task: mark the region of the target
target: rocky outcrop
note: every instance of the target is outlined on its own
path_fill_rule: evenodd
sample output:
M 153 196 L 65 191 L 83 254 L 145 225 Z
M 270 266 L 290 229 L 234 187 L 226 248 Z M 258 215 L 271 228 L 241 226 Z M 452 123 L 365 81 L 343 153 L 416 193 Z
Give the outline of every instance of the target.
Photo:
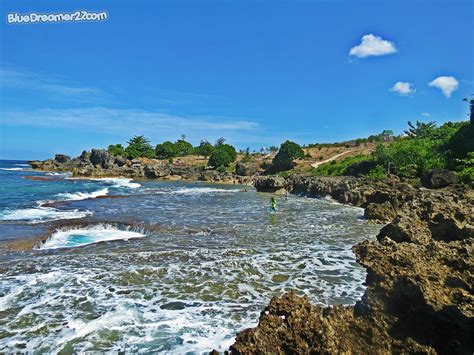
M 443 169 L 432 169 L 422 176 L 421 181 L 422 185 L 427 188 L 434 189 L 443 188 L 449 186 L 454 185 L 459 181 L 458 176 L 455 172 Z
M 284 177 L 276 176 L 265 176 L 261 177 L 257 177 L 254 181 L 254 185 L 257 191 L 264 192 L 279 193 L 283 193 L 287 187 L 287 182 Z
M 244 163 L 240 162 L 236 164 L 236 174 L 240 176 L 252 176 L 256 174 L 258 169 L 257 165 L 254 163 Z
M 29 162 L 33 169 L 48 171 L 72 172 L 74 176 L 91 177 L 99 178 L 102 177 L 124 177 L 136 179 L 191 180 L 195 181 L 197 180 L 213 182 L 232 183 L 248 184 L 252 183 L 252 177 L 248 176 L 240 176 L 227 172 L 219 172 L 215 170 L 208 170 L 201 166 L 185 165 L 181 163 L 172 163 L 151 159 L 135 159 L 131 160 L 121 157 L 113 156 L 107 150 L 93 149 L 91 152 L 83 151 L 79 157 L 73 159 L 60 157 L 56 156 L 55 160 L 35 161 Z
M 353 247 L 358 262 L 366 268 L 367 272 L 365 295 L 352 307 L 325 307 L 311 305 L 307 298 L 290 293 L 274 298 L 262 312 L 257 327 L 240 332 L 230 350 L 234 353 L 299 353 L 303 354 L 344 353 L 439 353 L 472 354 L 474 350 L 474 339 L 471 334 L 474 327 L 474 204 L 471 191 L 447 190 L 426 190 L 413 188 L 397 182 L 385 182 L 346 178 L 325 178 L 291 177 L 286 180 L 286 187 L 312 195 L 328 194 L 339 200 L 366 207 L 366 217 L 390 222 L 380 231 L 376 241 L 366 241 Z
M 62 154 L 56 154 L 54 160 L 59 163 L 64 163 L 70 160 L 70 157 L 66 155 Z

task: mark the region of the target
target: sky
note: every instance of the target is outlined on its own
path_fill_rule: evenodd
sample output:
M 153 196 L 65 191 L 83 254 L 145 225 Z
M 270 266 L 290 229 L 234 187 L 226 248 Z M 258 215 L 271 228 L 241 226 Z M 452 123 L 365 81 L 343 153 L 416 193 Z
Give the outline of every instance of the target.
M 343 141 L 379 133 L 387 128 L 401 134 L 410 120 L 443 122 L 466 120 L 468 109 L 462 99 L 474 93 L 474 1 L 401 1 L 328 1 L 181 1 L 108 0 L 84 1 L 1 0 L 0 6 L 0 159 L 45 159 L 59 153 L 77 156 L 85 149 L 100 148 L 117 143 L 125 144 L 132 135 L 146 135 L 154 145 L 165 140 L 175 141 L 183 134 L 196 146 L 202 138 L 213 142 L 221 136 L 239 149 L 267 147 L 291 139 L 301 144 Z M 8 23 L 8 14 L 29 14 L 72 13 L 78 10 L 107 13 L 107 19 L 100 21 L 78 21 L 42 23 Z

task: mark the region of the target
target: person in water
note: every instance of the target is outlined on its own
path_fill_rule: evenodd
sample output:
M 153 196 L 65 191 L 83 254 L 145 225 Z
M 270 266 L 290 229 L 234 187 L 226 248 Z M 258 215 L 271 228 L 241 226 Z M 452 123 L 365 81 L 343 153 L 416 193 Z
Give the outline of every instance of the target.
M 285 192 L 285 200 L 289 200 L 289 192 L 287 189 Z
M 271 197 L 270 202 L 270 210 L 274 212 L 276 212 L 276 208 L 277 206 L 276 201 L 274 197 Z

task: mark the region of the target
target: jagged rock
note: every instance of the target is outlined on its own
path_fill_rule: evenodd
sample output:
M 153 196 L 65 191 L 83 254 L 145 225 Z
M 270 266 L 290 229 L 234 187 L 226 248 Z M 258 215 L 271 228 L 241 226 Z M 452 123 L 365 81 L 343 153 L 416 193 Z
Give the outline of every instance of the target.
M 54 160 L 58 163 L 64 163 L 68 162 L 71 158 L 69 156 L 62 154 L 56 154 Z
M 382 203 L 369 203 L 365 209 L 364 213 L 364 217 L 371 220 L 382 222 L 387 222 L 393 220 L 396 216 L 396 212 L 392 205 L 389 201 L 386 201 Z
M 432 189 L 436 189 L 445 187 L 456 184 L 458 181 L 458 176 L 455 172 L 443 169 L 432 169 L 422 176 L 421 182 L 424 187 Z
M 41 169 L 41 167 L 43 164 L 43 162 L 42 161 L 38 161 L 34 160 L 36 161 L 30 161 L 28 162 L 33 169 Z
M 114 162 L 114 164 L 118 166 L 119 167 L 121 167 L 127 164 L 127 159 L 122 157 L 115 157 Z
M 257 167 L 255 164 L 251 163 L 244 163 L 240 162 L 236 164 L 236 174 L 240 176 L 251 176 L 257 173 Z
M 164 177 L 170 175 L 170 170 L 158 164 L 148 164 L 144 166 L 144 176 L 149 179 L 156 179 Z
M 259 191 L 265 192 L 280 193 L 284 192 L 287 185 L 286 181 L 283 177 L 277 176 L 266 176 L 264 177 L 258 177 L 254 180 L 254 184 L 255 188 Z
M 111 168 L 113 167 L 115 159 L 116 158 L 112 155 L 107 150 L 103 149 L 99 150 L 100 149 L 92 149 L 91 152 L 89 159 L 91 163 L 95 165 L 95 166 L 99 166 L 106 169 Z
M 88 151 L 84 150 L 79 157 L 79 160 L 82 162 L 90 162 L 90 155 L 91 155 Z
M 474 327 L 474 291 L 472 273 L 474 269 L 474 221 L 472 193 L 460 190 L 420 190 L 403 183 L 394 182 L 380 182 L 362 179 L 293 176 L 285 180 L 291 189 L 311 195 L 327 194 L 366 207 L 366 215 L 380 217 L 396 211 L 397 215 L 388 225 L 381 229 L 376 241 L 366 241 L 353 247 L 358 262 L 367 269 L 366 290 L 361 300 L 353 307 L 325 307 L 311 305 L 307 298 L 301 298 L 291 293 L 273 299 L 261 314 L 258 327 L 241 331 L 230 349 L 233 354 L 262 353 L 332 354 L 337 353 L 375 353 L 472 354 L 474 350 L 474 339 L 471 334 Z

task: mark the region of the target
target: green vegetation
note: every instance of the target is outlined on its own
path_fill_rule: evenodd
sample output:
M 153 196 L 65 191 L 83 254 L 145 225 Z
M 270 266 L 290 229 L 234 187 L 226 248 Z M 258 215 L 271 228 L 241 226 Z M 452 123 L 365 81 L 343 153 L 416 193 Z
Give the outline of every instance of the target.
M 121 144 L 116 144 L 114 145 L 112 144 L 108 146 L 108 150 L 112 155 L 117 156 L 125 156 L 125 150 Z
M 209 158 L 208 165 L 215 168 L 226 167 L 230 166 L 231 163 L 234 162 L 237 156 L 237 152 L 233 146 L 226 144 L 222 141 L 220 145 L 216 145 L 213 150 Z
M 214 148 L 213 145 L 206 140 L 201 140 L 200 145 L 194 148 L 195 153 L 198 155 L 204 156 L 207 159 L 211 154 Z
M 125 154 L 128 158 L 133 159 L 141 157 L 151 158 L 155 158 L 155 152 L 151 145 L 149 140 L 143 136 L 134 136 L 128 141 L 128 145 L 125 150 Z
M 174 143 L 170 141 L 167 141 L 160 144 L 157 144 L 155 148 L 156 157 L 159 159 L 168 159 L 179 156 L 178 155 L 178 150 Z
M 393 142 L 380 142 L 371 156 L 360 155 L 329 163 L 312 170 L 312 174 L 323 175 L 363 175 L 375 178 L 384 178 L 389 173 L 409 180 L 418 179 L 429 170 L 435 168 L 442 168 L 457 171 L 462 181 L 468 184 L 474 182 L 474 125 L 467 122 L 449 122 L 437 127 L 434 122 L 424 123 L 418 121 L 414 124 L 408 123 L 409 127 L 405 136 Z
M 294 142 L 288 140 L 282 143 L 278 152 L 273 159 L 272 163 L 274 171 L 283 171 L 291 169 L 293 166 L 293 160 L 298 159 L 304 159 L 304 152 L 301 147 L 301 146 Z

